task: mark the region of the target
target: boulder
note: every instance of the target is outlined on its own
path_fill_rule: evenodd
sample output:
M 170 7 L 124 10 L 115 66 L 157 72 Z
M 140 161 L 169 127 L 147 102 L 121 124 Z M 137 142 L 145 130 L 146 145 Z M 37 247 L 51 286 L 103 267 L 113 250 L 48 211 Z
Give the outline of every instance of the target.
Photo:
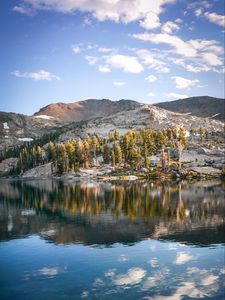
M 26 171 L 24 173 L 22 176 L 24 178 L 34 178 L 32 177 L 39 178 L 44 178 L 52 176 L 52 163 L 46 163 L 48 164 L 41 165 Z
M 221 175 L 221 171 L 222 170 L 211 167 L 192 167 L 191 170 L 200 174 L 207 175 Z
M 10 158 L 3 160 L 0 164 L 0 174 L 3 175 L 8 174 L 12 169 L 17 167 L 17 164 L 19 159 L 17 158 Z

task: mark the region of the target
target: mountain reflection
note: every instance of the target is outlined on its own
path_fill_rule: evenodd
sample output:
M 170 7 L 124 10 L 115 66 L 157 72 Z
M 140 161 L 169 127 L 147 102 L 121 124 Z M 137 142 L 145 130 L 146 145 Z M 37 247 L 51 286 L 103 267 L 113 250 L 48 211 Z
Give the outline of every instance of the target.
M 219 182 L 173 183 L 145 183 L 141 182 L 107 183 L 90 182 L 71 184 L 65 184 L 61 182 L 49 180 L 31 180 L 27 181 L 0 181 L 0 240 L 8 240 L 23 237 L 27 235 L 40 234 L 44 239 L 57 244 L 65 244 L 77 242 L 88 245 L 111 245 L 115 243 L 131 244 L 147 238 L 171 240 L 203 246 L 212 244 L 225 243 L 224 231 L 225 225 L 224 219 L 225 209 L 224 191 L 222 186 Z

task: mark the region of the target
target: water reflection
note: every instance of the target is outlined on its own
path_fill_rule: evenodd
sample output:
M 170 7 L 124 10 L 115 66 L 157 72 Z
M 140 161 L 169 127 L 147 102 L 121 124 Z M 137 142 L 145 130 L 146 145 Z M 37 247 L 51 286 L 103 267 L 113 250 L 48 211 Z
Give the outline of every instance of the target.
M 26 181 L 0 181 L 0 240 L 9 240 L 35 234 L 39 234 L 45 240 L 59 244 L 80 243 L 86 245 L 111 245 L 115 243 L 132 244 L 147 238 L 178 241 L 184 243 L 205 246 L 212 244 L 220 244 L 225 242 L 224 232 L 225 226 L 224 218 L 225 212 L 224 189 L 220 182 L 172 183 L 143 183 L 139 182 L 133 183 L 113 183 L 89 182 L 70 184 L 49 180 L 30 180 Z M 180 261 L 189 259 L 182 255 L 176 259 Z

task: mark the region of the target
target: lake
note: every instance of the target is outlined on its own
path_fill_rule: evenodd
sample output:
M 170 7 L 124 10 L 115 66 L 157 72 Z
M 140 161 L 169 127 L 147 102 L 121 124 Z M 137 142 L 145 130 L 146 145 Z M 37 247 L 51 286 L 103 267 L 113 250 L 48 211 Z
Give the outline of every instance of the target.
M 51 299 L 158 299 L 169 300 L 192 299 L 224 299 L 224 295 L 225 215 L 224 185 L 220 182 L 215 181 L 160 183 L 162 182 L 96 182 L 66 183 L 49 180 L 1 180 L 0 185 L 0 299 L 32 300 Z

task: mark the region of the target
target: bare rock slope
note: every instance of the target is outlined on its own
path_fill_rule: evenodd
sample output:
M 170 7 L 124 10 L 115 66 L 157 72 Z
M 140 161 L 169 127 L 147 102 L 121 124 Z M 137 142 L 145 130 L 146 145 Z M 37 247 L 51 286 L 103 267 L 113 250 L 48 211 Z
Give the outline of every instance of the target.
M 171 127 L 182 127 L 188 130 L 193 129 L 197 129 L 201 127 L 208 130 L 209 132 L 213 132 L 218 131 L 222 132 L 224 127 L 224 123 L 220 121 L 216 120 L 208 119 L 185 114 L 172 112 L 161 108 L 156 107 L 152 105 L 145 105 L 127 112 L 121 112 L 108 117 L 100 118 L 92 120 L 88 123 L 88 127 L 86 131 L 89 133 L 96 133 L 103 136 L 107 135 L 111 131 L 116 129 L 123 133 L 127 131 L 132 128 L 139 129 L 143 127 L 150 128 L 158 130 L 161 129 L 165 129 Z
M 196 116 L 203 117 L 211 118 L 219 120 L 225 120 L 225 99 L 218 98 L 205 96 L 200 96 L 198 97 L 194 97 L 183 99 L 173 101 L 169 101 L 155 104 L 155 106 L 166 109 L 171 111 L 183 113 L 189 113 Z
M 136 108 L 141 106 L 141 103 L 131 100 L 125 100 L 113 101 L 106 99 L 99 100 L 93 99 L 87 99 L 89 100 L 80 101 L 72 103 L 61 103 L 51 104 L 45 107 L 40 109 L 37 113 L 33 114 L 36 116 L 41 115 L 45 115 L 53 117 L 58 120 L 62 123 L 65 123 L 89 120 L 98 117 L 103 117 L 111 115 L 121 111 L 128 111 Z

